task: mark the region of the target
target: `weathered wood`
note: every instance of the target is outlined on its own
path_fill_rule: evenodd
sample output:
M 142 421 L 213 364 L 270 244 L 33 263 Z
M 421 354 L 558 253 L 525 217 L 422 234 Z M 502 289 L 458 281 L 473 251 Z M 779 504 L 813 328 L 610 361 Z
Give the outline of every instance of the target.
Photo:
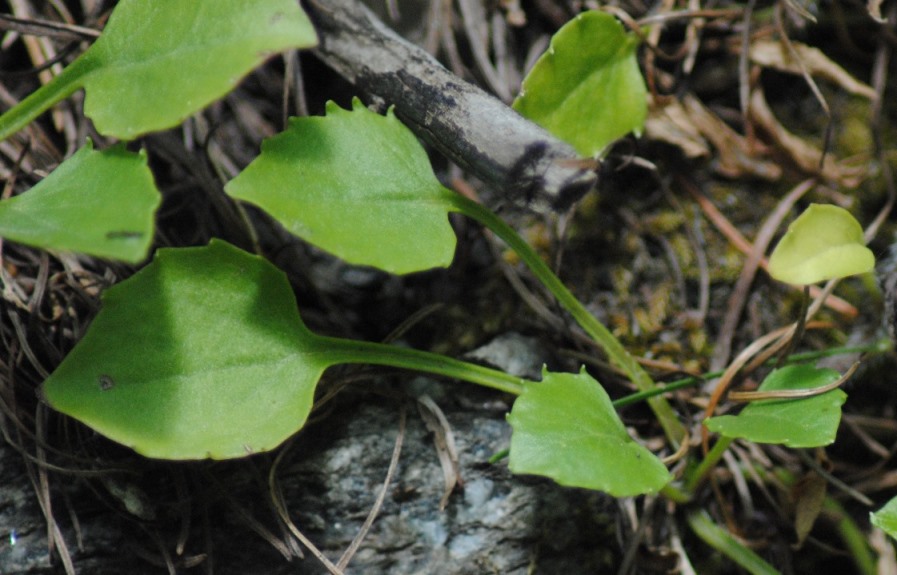
M 447 157 L 498 191 L 505 200 L 540 211 L 564 210 L 594 187 L 597 177 L 594 171 L 581 167 L 574 149 L 523 117 L 495 97 L 455 76 L 424 50 L 403 39 L 378 19 L 367 7 L 355 0 L 307 0 L 306 9 L 320 33 L 320 45 L 314 52 L 326 63 L 376 102 L 385 106 L 393 106 L 397 115 L 420 137 L 435 147 Z

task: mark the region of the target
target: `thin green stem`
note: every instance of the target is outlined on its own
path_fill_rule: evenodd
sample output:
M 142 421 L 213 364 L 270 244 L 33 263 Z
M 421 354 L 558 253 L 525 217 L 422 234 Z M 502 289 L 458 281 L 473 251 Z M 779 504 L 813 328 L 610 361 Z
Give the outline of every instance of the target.
M 878 573 L 875 557 L 869 546 L 869 541 L 867 536 L 836 499 L 828 495 L 823 504 L 826 512 L 832 515 L 838 532 L 861 575 L 874 575 Z
M 638 389 L 643 392 L 655 389 L 655 384 L 649 375 L 627 351 L 615 336 L 585 308 L 525 241 L 507 224 L 486 208 L 457 194 L 452 194 L 451 199 L 457 211 L 477 221 L 489 229 L 505 242 L 511 249 L 515 251 L 540 282 L 544 284 L 573 318 L 604 350 L 612 362 L 624 371 Z M 654 396 L 646 399 L 663 427 L 668 440 L 677 447 L 687 433 L 666 399 L 660 396 Z
M 680 389 L 694 386 L 699 384 L 706 378 L 714 377 L 712 373 L 701 377 L 690 377 L 667 383 L 662 385 L 658 384 L 651 390 L 637 392 L 620 398 L 612 402 L 614 407 L 618 408 L 633 404 L 650 398 Z M 719 371 L 719 376 L 723 371 Z
M 753 575 L 779 575 L 779 572 L 746 546 L 739 541 L 726 530 L 717 525 L 705 510 L 695 510 L 687 515 L 686 519 L 690 528 L 701 540 L 727 557 Z
M 83 86 L 83 80 L 91 66 L 90 62 L 82 57 L 74 61 L 49 82 L 36 90 L 15 106 L 0 116 L 0 141 L 7 139 L 33 121 L 49 108 L 66 98 Z
M 662 384 L 657 384 L 654 389 L 647 391 L 634 393 L 614 400 L 613 404 L 615 408 L 623 407 L 646 399 L 655 396 L 700 384 L 701 382 L 721 376 L 725 370 L 712 371 L 701 375 L 688 377 Z M 857 353 L 885 352 L 890 348 L 890 342 L 886 340 L 882 340 L 861 346 L 837 347 L 820 350 L 789 355 L 784 364 L 791 365 L 797 363 L 808 362 L 827 357 Z M 772 359 L 767 361 L 767 365 L 771 365 L 776 361 Z
M 680 505 L 683 505 L 690 502 L 692 498 L 691 492 L 684 490 L 678 482 L 670 482 L 660 490 L 660 494 L 670 501 Z
M 428 352 L 386 344 L 318 336 L 321 352 L 326 354 L 333 364 L 369 364 L 396 367 L 458 379 L 519 396 L 529 381 L 497 370 Z
M 697 488 L 710 471 L 715 467 L 733 441 L 733 438 L 725 437 L 721 437 L 701 462 L 699 466 L 690 473 L 686 481 L 686 490 L 691 493 L 695 492 Z

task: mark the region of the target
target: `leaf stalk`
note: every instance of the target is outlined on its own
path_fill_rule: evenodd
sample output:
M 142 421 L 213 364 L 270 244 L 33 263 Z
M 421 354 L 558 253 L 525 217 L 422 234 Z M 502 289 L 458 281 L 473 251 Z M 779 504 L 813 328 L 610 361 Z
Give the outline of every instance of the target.
M 648 392 L 655 390 L 656 385 L 650 376 L 612 333 L 585 308 L 528 244 L 506 223 L 486 208 L 458 194 L 451 193 L 451 200 L 455 210 L 477 221 L 492 231 L 517 253 L 539 281 L 543 283 L 586 333 L 603 348 L 612 362 L 624 371 L 639 391 Z M 666 400 L 661 396 L 653 396 L 646 399 L 658 419 L 670 443 L 676 447 L 687 432 Z

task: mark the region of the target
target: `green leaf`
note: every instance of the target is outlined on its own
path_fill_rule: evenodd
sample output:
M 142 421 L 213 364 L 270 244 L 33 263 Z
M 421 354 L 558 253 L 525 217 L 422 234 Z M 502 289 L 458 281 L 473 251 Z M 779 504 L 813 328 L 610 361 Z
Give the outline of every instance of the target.
M 145 154 L 132 154 L 119 145 L 103 151 L 94 151 L 89 139 L 84 147 L 26 193 L 0 202 L 0 237 L 47 249 L 83 252 L 94 256 L 136 263 L 145 258 L 154 236 L 154 214 L 162 200 L 148 168 Z
M 159 250 L 151 265 L 104 293 L 103 306 L 85 336 L 44 384 L 43 395 L 52 407 L 83 422 L 104 435 L 150 457 L 172 459 L 231 458 L 272 449 L 303 426 L 310 410 L 316 383 L 330 361 L 300 319 L 292 291 L 285 275 L 268 262 L 218 240 L 206 247 Z
M 121 0 L 114 10 L 103 33 L 93 46 L 51 82 L 37 91 L 0 119 L 0 140 L 8 137 L 52 105 L 81 87 L 86 89 L 85 114 L 92 118 L 99 133 L 123 139 L 132 139 L 143 133 L 170 128 L 234 88 L 241 78 L 273 54 L 287 49 L 309 47 L 316 44 L 316 35 L 310 22 L 295 0 L 203 0 L 154 2 L 143 0 Z
M 773 399 L 752 402 L 737 415 L 726 415 L 710 418 L 704 422 L 709 430 L 731 438 L 741 438 L 760 443 L 782 444 L 797 448 L 816 447 L 831 444 L 835 439 L 841 415 L 841 408 L 847 397 L 839 388 L 820 395 L 799 399 Z M 759 387 L 759 391 L 796 390 L 820 387 L 838 380 L 841 376 L 837 371 L 826 368 L 818 368 L 808 363 L 783 367 L 772 372 Z
M 882 509 L 870 514 L 871 523 L 884 531 L 893 538 L 897 539 L 897 496 L 888 502 Z
M 805 285 L 867 272 L 873 269 L 875 262 L 874 254 L 865 246 L 862 227 L 848 211 L 840 207 L 829 205 L 811 204 L 790 226 L 770 257 L 768 269 L 771 276 L 779 281 L 799 285 Z
M 452 193 L 441 186 L 433 174 L 425 151 L 412 133 L 390 112 L 385 117 L 368 110 L 356 99 L 350 112 L 328 103 L 326 117 L 292 118 L 288 130 L 263 143 L 261 155 L 224 188 L 229 195 L 261 207 L 294 234 L 354 264 L 370 265 L 395 273 L 407 273 L 451 264 L 456 240 L 447 215 L 452 208 Z
M 630 132 L 641 133 L 647 114 L 646 88 L 636 60 L 637 38 L 627 33 L 612 15 L 597 10 L 580 14 L 560 29 L 553 37 L 548 50 L 538 61 L 524 81 L 521 91 L 512 106 L 524 116 L 534 121 L 558 137 L 573 145 L 580 154 L 590 157 L 599 154 L 612 142 Z
M 669 482 L 670 475 L 661 461 L 629 436 L 601 385 L 584 371 L 579 374 L 551 373 L 544 371 L 542 382 L 527 385 L 508 416 L 508 420 L 513 428 L 510 449 L 509 467 L 513 473 L 544 475 L 562 485 L 600 490 L 619 497 L 656 492 Z

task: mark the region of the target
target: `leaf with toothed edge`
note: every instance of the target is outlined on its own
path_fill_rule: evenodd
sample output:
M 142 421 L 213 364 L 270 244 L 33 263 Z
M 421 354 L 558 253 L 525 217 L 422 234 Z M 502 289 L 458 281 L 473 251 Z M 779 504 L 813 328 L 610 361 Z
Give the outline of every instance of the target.
M 609 13 L 593 10 L 576 16 L 555 34 L 546 53 L 542 55 L 525 79 L 520 93 L 513 103 L 514 109 L 573 146 L 581 155 L 591 157 L 599 154 L 614 141 L 630 132 L 641 133 L 647 114 L 647 91 L 635 56 L 639 41 L 635 36 L 626 33 L 620 23 Z
M 224 188 L 231 196 L 257 205 L 279 221 L 288 231 L 353 264 L 374 266 L 392 273 L 402 274 L 450 265 L 454 254 L 456 239 L 448 218 L 454 193 L 444 188 L 433 174 L 426 152 L 413 134 L 390 111 L 384 116 L 371 112 L 356 98 L 350 112 L 328 102 L 326 117 L 291 118 L 288 129 L 263 143 L 262 154 Z
M 553 373 L 543 370 L 543 381 L 527 385 L 507 418 L 513 429 L 508 465 L 513 473 L 548 476 L 561 485 L 600 490 L 617 497 L 631 496 L 656 492 L 670 481 L 670 474 L 659 459 L 629 436 L 606 393 L 599 383 L 583 370 L 579 374 Z

